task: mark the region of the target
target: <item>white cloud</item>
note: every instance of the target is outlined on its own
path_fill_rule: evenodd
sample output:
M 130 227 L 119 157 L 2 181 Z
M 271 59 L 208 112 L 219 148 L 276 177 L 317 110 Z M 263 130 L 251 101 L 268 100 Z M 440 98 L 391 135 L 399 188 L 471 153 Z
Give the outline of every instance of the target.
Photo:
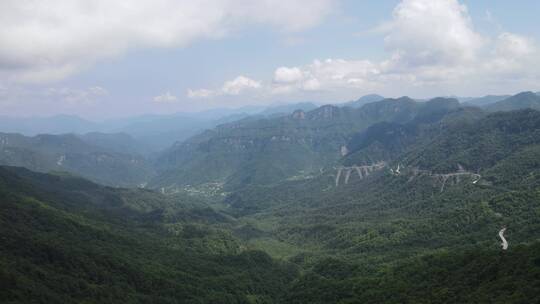
M 50 1 L 28 0 L 2 0 L 0 4 L 0 79 L 23 82 L 38 82 L 62 79 L 106 57 L 116 56 L 129 49 L 139 47 L 170 47 L 183 46 L 197 39 L 219 38 L 248 25 L 264 25 L 273 27 L 283 31 L 299 31 L 310 27 L 318 23 L 333 10 L 335 2 L 331 0 L 300 0 L 292 1 L 270 0 L 255 1 L 245 0 L 142 0 L 135 1 L 121 0 L 114 1 L 98 0 L 60 0 Z
M 169 92 L 166 92 L 166 93 L 154 97 L 153 100 L 154 102 L 159 103 L 171 103 L 177 101 L 177 97 Z
M 496 51 L 498 55 L 503 56 L 510 56 L 514 57 L 530 55 L 536 51 L 533 42 L 529 39 L 525 37 L 511 33 L 505 32 L 500 34 L 497 38 L 496 45 Z
M 251 92 L 262 88 L 261 83 L 245 76 L 240 75 L 232 80 L 225 82 L 219 90 L 201 89 L 194 90 L 192 89 L 188 89 L 187 96 L 191 98 L 206 98 L 218 96 L 229 95 L 238 95 L 246 91 Z
M 475 59 L 476 53 L 482 46 L 483 42 L 482 36 L 475 32 L 466 7 L 455 0 L 440 0 L 436 1 L 424 0 L 404 0 L 396 6 L 393 12 L 393 18 L 390 24 L 390 30 L 385 38 L 386 47 L 399 57 L 400 64 L 408 66 L 418 66 L 440 64 L 454 64 Z
M 295 83 L 300 81 L 305 77 L 300 69 L 301 68 L 295 67 L 290 68 L 286 67 L 278 67 L 274 73 L 274 82 L 279 83 Z
M 371 32 L 383 35 L 386 49 L 389 54 L 387 59 L 379 61 L 364 59 L 352 60 L 336 59 L 316 60 L 306 66 L 288 67 L 278 67 L 274 72 L 272 84 L 266 84 L 272 94 L 292 94 L 310 91 L 329 92 L 340 92 L 348 90 L 373 91 L 384 92 L 407 89 L 412 90 L 416 88 L 428 89 L 432 87 L 445 88 L 465 88 L 474 86 L 485 90 L 491 88 L 497 91 L 501 83 L 518 82 L 525 84 L 540 84 L 540 51 L 534 41 L 529 38 L 513 33 L 504 32 L 495 37 L 483 36 L 474 29 L 473 24 L 466 7 L 455 0 L 403 0 L 394 9 L 391 20 L 384 23 Z
M 320 81 L 314 78 L 307 80 L 303 85 L 303 89 L 307 91 L 316 91 L 320 89 L 321 88 L 321 84 Z
M 261 83 L 259 82 L 244 76 L 239 76 L 234 79 L 230 81 L 225 82 L 222 88 L 222 93 L 228 95 L 237 95 L 244 91 L 252 89 L 257 89 L 261 87 Z
M 327 59 L 323 61 L 317 60 L 312 63 L 303 67 L 287 68 L 279 67 L 274 73 L 274 80 L 272 92 L 275 94 L 284 94 L 300 90 L 303 91 L 334 90 L 346 87 L 355 87 L 361 82 L 365 84 L 379 75 L 380 71 L 377 65 L 367 60 L 351 61 L 340 59 Z

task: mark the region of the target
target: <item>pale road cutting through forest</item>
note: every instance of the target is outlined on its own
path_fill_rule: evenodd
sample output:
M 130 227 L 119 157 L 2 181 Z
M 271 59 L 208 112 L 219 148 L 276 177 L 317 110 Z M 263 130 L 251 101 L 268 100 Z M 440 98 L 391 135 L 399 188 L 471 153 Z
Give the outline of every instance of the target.
M 504 235 L 503 235 L 506 229 L 507 228 L 502 228 L 499 232 L 499 237 L 500 237 L 502 241 L 501 245 L 503 250 L 507 250 L 508 246 L 508 243 L 504 237 Z

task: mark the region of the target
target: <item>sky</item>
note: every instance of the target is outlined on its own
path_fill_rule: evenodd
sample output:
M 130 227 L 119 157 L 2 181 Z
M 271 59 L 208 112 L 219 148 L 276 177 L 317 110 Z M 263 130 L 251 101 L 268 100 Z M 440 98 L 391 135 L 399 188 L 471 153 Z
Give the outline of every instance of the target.
M 0 0 L 0 115 L 21 116 L 44 116 L 58 114 L 72 114 L 93 119 L 104 119 L 152 113 L 192 112 L 209 109 L 308 101 L 319 103 L 341 103 L 373 92 L 388 97 L 481 96 L 489 94 L 514 94 L 524 90 L 540 91 L 540 2 L 535 0 L 524 1 L 486 0 L 404 0 L 400 1 L 276 0 L 50 0 Z

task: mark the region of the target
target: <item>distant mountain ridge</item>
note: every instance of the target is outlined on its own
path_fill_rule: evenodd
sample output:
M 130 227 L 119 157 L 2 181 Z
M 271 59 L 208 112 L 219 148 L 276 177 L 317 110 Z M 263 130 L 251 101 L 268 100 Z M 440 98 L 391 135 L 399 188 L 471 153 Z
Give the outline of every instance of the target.
M 365 104 L 380 101 L 384 99 L 386 99 L 382 96 L 377 94 L 368 94 L 370 95 L 365 95 L 361 97 L 356 100 L 350 101 L 343 104 L 341 105 L 355 108 L 359 108 Z
M 405 97 L 369 102 L 358 108 L 327 104 L 308 111 L 291 106 L 287 115 L 280 108 L 274 113 L 227 116 L 222 122 L 170 147 L 150 162 L 134 153 L 145 153 L 138 140 L 125 133 L 107 134 L 101 133 L 27 136 L 0 133 L 0 286 L 0 299 L 10 302 L 92 303 L 97 302 L 221 303 L 535 303 L 540 301 L 540 117 L 536 93 L 524 92 L 498 101 L 484 100 L 482 107 L 441 97 L 420 101 Z M 134 187 L 142 180 L 151 181 L 145 189 L 102 186 L 72 174 L 81 175 L 106 185 Z M 4 162 L 52 173 L 40 173 L 17 167 L 1 166 Z M 510 246 L 501 248 L 501 230 Z M 168 127 L 175 128 L 178 117 L 173 117 Z
M 359 108 L 325 105 L 310 111 L 298 110 L 287 116 L 260 118 L 254 117 L 221 125 L 173 146 L 158 158 L 158 176 L 150 182 L 150 186 L 177 189 L 187 186 L 191 187 L 209 183 L 215 183 L 231 189 L 250 184 L 270 184 L 286 179 L 301 179 L 310 178 L 326 167 L 336 163 L 343 155 L 347 155 L 344 161 L 349 164 L 376 161 L 374 156 L 381 147 L 370 146 L 371 150 L 357 153 L 354 146 L 349 146 L 354 135 L 378 123 L 390 123 L 376 132 L 414 132 L 410 134 L 416 136 L 423 130 L 402 129 L 407 122 L 429 124 L 455 111 L 457 121 L 471 121 L 485 116 L 486 112 L 472 108 L 470 103 L 461 104 L 454 98 L 438 98 L 419 102 L 407 97 L 395 99 L 385 99 L 365 104 Z M 530 92 L 523 92 L 510 97 L 502 96 L 487 96 L 475 102 L 479 104 L 487 104 L 483 107 L 489 111 L 508 111 L 538 107 L 540 97 Z M 393 154 L 402 152 L 407 143 L 398 143 Z M 448 123 L 455 123 L 453 119 L 447 119 Z M 385 158 L 383 153 L 379 158 Z M 369 154 L 371 158 L 364 158 Z
M 311 102 L 299 102 L 265 106 L 250 106 L 233 109 L 217 109 L 191 113 L 181 113 L 162 115 L 155 114 L 108 120 L 100 122 L 89 121 L 73 115 L 57 115 L 49 117 L 16 117 L 0 116 L 0 132 L 13 133 L 20 133 L 27 136 L 33 136 L 39 134 L 60 134 L 73 133 L 77 134 L 94 133 L 127 133 L 137 140 L 145 143 L 147 149 L 154 152 L 165 149 L 177 141 L 182 141 L 207 129 L 213 128 L 221 124 L 249 117 L 257 119 L 257 117 L 286 116 L 295 110 L 300 109 L 306 112 L 315 109 L 317 105 Z M 483 107 L 500 101 L 511 96 L 507 95 L 488 95 L 483 97 L 473 98 L 458 98 L 466 105 Z M 376 94 L 369 94 L 352 101 L 335 105 L 359 108 L 366 104 L 383 100 L 383 96 Z M 423 99 L 418 101 L 428 101 Z
M 107 150 L 119 153 L 139 155 L 143 156 L 151 153 L 151 149 L 141 142 L 135 139 L 131 136 L 125 133 L 113 133 L 91 132 L 92 133 L 78 134 L 76 136 L 82 139 L 86 143 L 95 146 L 103 148 Z
M 32 136 L 45 133 L 50 134 L 79 133 L 85 133 L 94 131 L 98 131 L 102 128 L 97 123 L 89 121 L 73 115 L 54 115 L 56 116 L 44 117 L 16 117 L 0 116 L 0 132 L 11 133 L 19 133 Z
M 235 109 L 216 109 L 190 113 L 181 113 L 162 115 L 156 114 L 106 120 L 101 122 L 92 122 L 73 115 L 58 115 L 47 117 L 16 117 L 0 116 L 0 132 L 11 133 L 18 133 L 28 136 L 34 136 L 40 134 L 52 134 L 57 135 L 71 133 L 77 134 L 96 133 L 126 133 L 146 145 L 146 151 L 155 152 L 167 148 L 175 142 L 184 140 L 201 132 L 205 129 L 209 129 L 221 124 L 245 118 L 254 115 L 286 115 L 294 110 L 299 109 L 309 110 L 318 107 L 311 103 L 305 102 L 303 103 L 295 103 L 264 107 L 260 106 L 248 106 Z
M 486 106 L 493 103 L 503 100 L 510 97 L 512 95 L 486 95 L 486 96 L 474 98 L 471 98 L 464 102 L 463 103 L 467 105 L 474 106 L 480 106 L 478 107 Z
M 487 105 L 485 109 L 492 112 L 499 111 L 508 111 L 524 109 L 528 108 L 533 109 L 540 110 L 540 96 L 532 92 L 528 91 L 529 92 L 523 92 L 507 98 L 498 102 Z
M 315 103 L 309 102 L 301 102 L 299 103 L 294 103 L 272 106 L 268 107 L 264 110 L 258 113 L 257 115 L 269 116 L 284 115 L 288 115 L 296 110 L 301 110 L 306 112 L 314 109 L 318 107 Z
M 397 132 L 416 134 L 422 130 L 408 129 L 407 123 L 421 122 L 426 123 L 457 109 L 470 107 L 470 103 L 459 104 L 454 98 L 440 98 L 419 102 L 407 97 L 369 102 L 358 108 L 346 106 L 326 105 L 318 107 L 311 103 L 290 104 L 271 107 L 262 112 L 255 108 L 245 108 L 258 114 L 237 113 L 231 116 L 219 116 L 226 114 L 213 111 L 201 113 L 202 120 L 180 115 L 160 116 L 151 115 L 134 119 L 128 131 L 139 136 L 134 138 L 126 132 L 113 134 L 98 132 L 86 133 L 78 135 L 39 135 L 32 139 L 14 134 L 3 134 L 3 149 L 0 154 L 2 164 L 23 166 L 39 171 L 64 170 L 105 184 L 119 186 L 131 186 L 149 184 L 154 187 L 175 189 L 213 183 L 233 189 L 242 185 L 274 183 L 284 179 L 300 179 L 311 178 L 321 170 L 338 162 L 344 154 L 348 156 L 342 160 L 349 164 L 375 160 L 373 156 L 383 152 L 384 144 L 370 145 L 369 149 L 360 149 L 351 143 L 363 136 L 386 138 L 382 133 Z M 540 108 L 540 96 L 531 92 L 523 92 L 499 101 L 503 96 L 487 96 L 476 104 L 489 103 L 481 108 L 490 112 Z M 174 139 L 178 139 L 176 144 L 156 155 L 155 150 Z M 377 95 L 368 95 L 359 99 L 363 102 L 381 97 Z M 470 118 L 483 115 L 475 110 L 467 110 Z M 87 126 L 72 116 L 63 120 Z M 401 152 L 406 142 L 397 144 L 393 153 Z M 361 133 L 367 129 L 372 133 Z
M 52 135 L 46 134 L 27 137 L 19 134 L 5 133 L 0 133 L 0 164 L 25 167 L 35 171 L 45 172 L 56 171 L 64 171 L 79 175 L 104 184 L 116 186 L 136 186 L 147 181 L 153 174 L 153 169 L 146 159 L 134 152 L 130 152 L 129 144 L 125 147 L 119 146 L 118 136 L 89 134 L 81 137 L 72 134 L 60 135 Z M 126 135 L 119 135 L 128 143 L 132 140 Z
M 342 156 L 343 148 L 353 134 L 362 130 L 377 122 L 385 121 L 403 123 L 430 112 L 440 110 L 444 111 L 459 107 L 459 103 L 454 99 L 436 99 L 431 102 L 419 103 L 407 97 L 395 99 L 385 99 L 381 101 L 367 104 L 359 109 L 326 105 L 307 112 L 299 110 L 288 116 L 268 119 L 240 121 L 222 125 L 174 146 L 162 154 L 158 161 L 158 175 L 149 185 L 156 187 L 165 187 L 174 188 L 180 186 L 210 183 L 223 183 L 227 188 L 250 184 L 270 183 L 289 178 L 306 178 L 333 163 Z

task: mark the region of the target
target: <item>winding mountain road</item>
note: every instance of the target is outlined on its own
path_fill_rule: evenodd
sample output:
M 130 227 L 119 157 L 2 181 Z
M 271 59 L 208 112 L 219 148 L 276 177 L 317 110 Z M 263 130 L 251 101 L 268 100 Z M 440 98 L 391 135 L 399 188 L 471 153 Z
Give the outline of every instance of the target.
M 506 229 L 507 228 L 502 228 L 499 232 L 499 237 L 500 237 L 502 241 L 501 245 L 503 250 L 507 250 L 508 246 L 508 243 L 503 234 L 504 234 L 504 233 Z

